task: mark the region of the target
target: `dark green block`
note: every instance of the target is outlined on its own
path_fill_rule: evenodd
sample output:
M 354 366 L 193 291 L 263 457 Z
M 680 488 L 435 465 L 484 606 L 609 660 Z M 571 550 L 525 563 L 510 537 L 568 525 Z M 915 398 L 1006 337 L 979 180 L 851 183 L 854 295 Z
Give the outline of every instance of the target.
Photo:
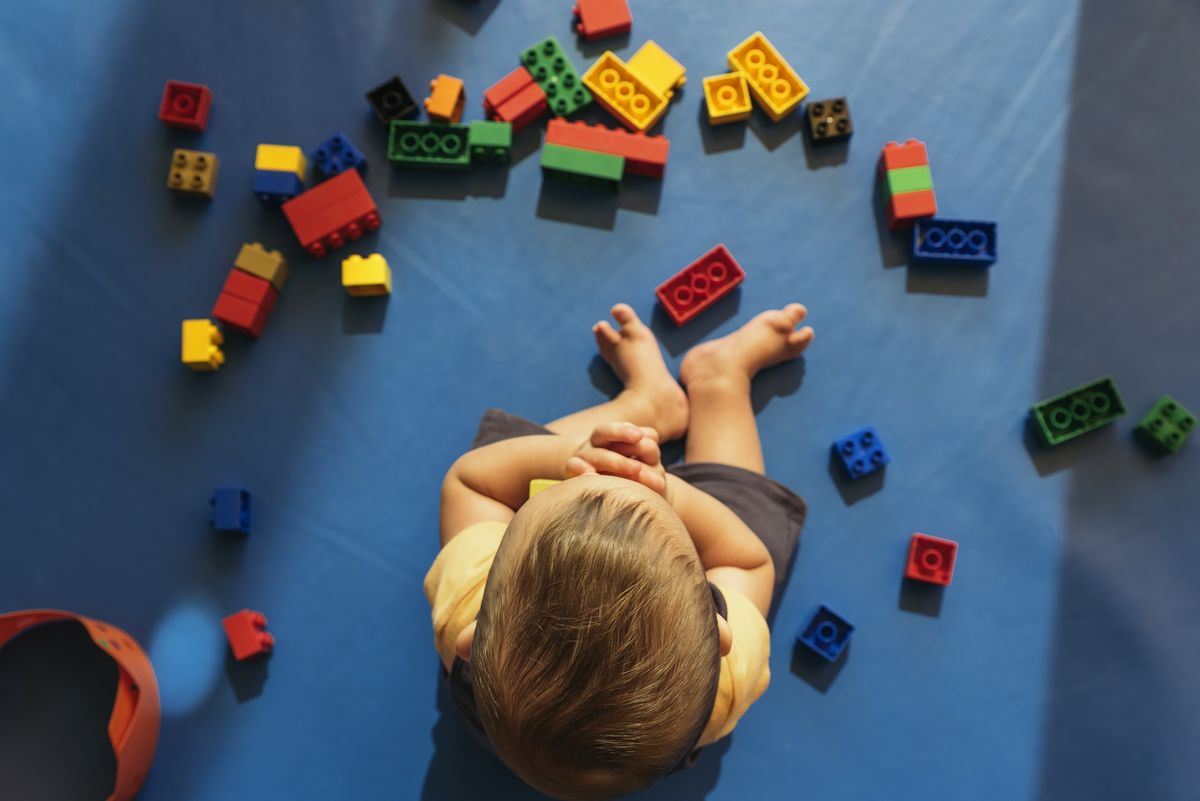
M 404 166 L 449 169 L 463 169 L 470 164 L 469 129 L 468 125 L 435 123 L 400 120 L 393 120 L 390 124 L 387 156 L 390 161 Z
M 1163 395 L 1155 404 L 1140 422 L 1137 428 L 1143 434 L 1166 450 L 1173 453 L 1180 449 L 1196 425 L 1196 417 L 1169 395 Z
M 593 99 L 561 47 L 554 37 L 549 37 L 521 53 L 521 62 L 545 92 L 551 112 L 559 116 L 567 116 L 591 103 Z
M 1126 413 L 1126 407 L 1111 376 L 1104 378 L 1035 404 L 1030 411 L 1045 441 L 1051 445 L 1057 445 L 1112 422 Z
M 469 144 L 472 160 L 478 162 L 490 162 L 509 163 L 511 156 L 512 126 L 510 122 L 488 121 L 474 121 L 469 124 Z
M 933 185 L 930 168 L 929 165 L 887 170 L 887 182 L 888 192 L 892 195 L 932 189 Z
M 543 148 L 541 164 L 544 174 L 556 178 L 616 190 L 623 174 L 625 158 L 619 156 L 595 152 L 548 143 Z

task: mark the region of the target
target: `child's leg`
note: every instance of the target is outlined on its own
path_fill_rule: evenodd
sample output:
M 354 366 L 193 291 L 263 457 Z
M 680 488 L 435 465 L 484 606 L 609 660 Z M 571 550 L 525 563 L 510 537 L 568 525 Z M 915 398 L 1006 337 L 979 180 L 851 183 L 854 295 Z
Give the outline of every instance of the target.
M 662 443 L 681 437 L 688 429 L 688 399 L 667 368 L 653 332 L 639 320 L 632 308 L 625 304 L 618 304 L 612 308 L 612 316 L 621 327 L 617 331 L 606 321 L 599 322 L 592 328 L 601 354 L 624 384 L 624 390 L 613 400 L 575 412 L 547 423 L 546 427 L 555 433 L 585 440 L 600 423 L 623 421 L 656 428 Z
M 761 447 L 750 396 L 752 378 L 762 369 L 799 356 L 814 337 L 810 327 L 794 330 L 807 313 L 801 304 L 790 304 L 783 309 L 763 312 L 730 335 L 696 346 L 686 354 L 680 368 L 680 379 L 687 388 L 691 412 L 685 454 L 685 462 L 712 462 L 733 465 L 763 475 L 764 467 Z

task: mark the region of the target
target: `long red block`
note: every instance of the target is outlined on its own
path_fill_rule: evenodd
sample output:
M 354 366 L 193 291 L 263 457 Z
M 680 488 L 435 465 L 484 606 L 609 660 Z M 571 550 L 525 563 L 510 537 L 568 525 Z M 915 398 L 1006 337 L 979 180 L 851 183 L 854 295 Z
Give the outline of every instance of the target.
M 262 613 L 245 609 L 222 619 L 222 625 L 235 659 L 241 661 L 262 654 L 271 653 L 275 641 L 272 635 L 265 631 L 267 620 Z
M 315 258 L 321 258 L 331 251 L 341 248 L 348 242 L 359 238 L 366 232 L 379 228 L 381 221 L 376 204 L 356 170 L 349 170 L 318 184 L 282 205 L 282 210 L 302 246 Z
M 933 190 L 923 190 L 915 192 L 902 193 L 885 200 L 887 221 L 889 228 L 893 230 L 909 227 L 919 218 L 935 216 L 937 212 L 936 199 Z
M 657 287 L 656 296 L 676 325 L 685 324 L 732 290 L 744 280 L 746 274 L 723 244 L 719 244 Z
M 892 141 L 886 143 L 882 150 L 879 162 L 879 169 L 882 174 L 889 170 L 928 165 L 929 161 L 925 144 L 919 140 L 909 139 L 903 144 Z
M 545 112 L 548 106 L 545 91 L 535 82 L 525 66 L 519 66 L 510 73 L 487 89 L 484 93 L 483 106 L 486 117 L 489 119 L 510 122 L 515 132 L 520 130 L 536 120 Z
M 905 575 L 908 578 L 944 586 L 951 585 L 958 546 L 957 542 L 914 532 L 910 544 Z
M 587 41 L 630 32 L 632 24 L 632 17 L 627 0 L 578 0 L 571 11 L 579 21 L 575 28 Z
M 592 125 L 582 122 L 573 122 L 557 117 L 548 122 L 545 142 L 620 156 L 625 158 L 625 172 L 658 178 L 663 177 L 669 154 L 670 144 L 665 136 L 650 136 L 621 129 L 611 129 L 599 124 Z

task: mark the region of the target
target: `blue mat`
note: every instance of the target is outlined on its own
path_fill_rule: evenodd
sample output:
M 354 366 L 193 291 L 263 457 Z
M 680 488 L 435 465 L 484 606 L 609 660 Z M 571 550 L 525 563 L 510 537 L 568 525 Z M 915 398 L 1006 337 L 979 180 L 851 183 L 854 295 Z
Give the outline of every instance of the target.
M 7 431 L 0 458 L 5 554 L 0 563 L 0 610 L 56 605 L 116 623 L 144 643 L 160 675 L 164 711 L 159 753 L 141 799 L 179 801 L 358 798 L 434 799 L 535 797 L 469 737 L 442 693 L 420 581 L 436 551 L 437 485 L 488 404 L 543 420 L 603 399 L 617 383 L 596 357 L 588 327 L 623 299 L 654 324 L 674 364 L 690 345 L 790 299 L 808 303 L 818 336 L 805 361 L 764 375 L 755 392 L 769 472 L 806 496 L 812 513 L 773 631 L 772 686 L 730 738 L 644 798 L 995 799 L 1192 799 L 1200 782 L 1200 630 L 1196 625 L 1200 441 L 1159 460 L 1131 438 L 1135 422 L 1162 392 L 1200 410 L 1195 242 L 1200 9 L 1183 0 L 1051 2 L 635 3 L 631 37 L 585 44 L 571 36 L 569 5 L 522 0 L 190 4 L 131 0 L 85 6 L 59 1 L 0 10 L 5 292 L 0 293 L 0 409 Z M 666 180 L 629 179 L 614 198 L 541 180 L 538 129 L 517 136 L 514 164 L 452 175 L 390 170 L 363 92 L 397 72 L 417 96 L 439 71 L 466 80 L 468 119 L 479 119 L 482 90 L 514 67 L 520 49 L 553 33 L 582 70 L 609 46 L 625 57 L 651 37 L 689 68 L 689 80 L 660 127 L 673 144 Z M 365 151 L 384 227 L 334 258 L 307 260 L 278 211 L 250 194 L 255 143 L 317 144 L 341 129 Z M 104 785 L 104 760 L 27 701 L 31 692 L 64 703 L 55 681 L 81 687 L 78 672 L 36 668 L 39 657 L 59 664 L 79 638 L 43 635 L 0 655 L 0 767 L 6 799 L 75 800 Z M 798 115 L 711 130 L 703 115 L 701 78 L 725 71 L 726 50 L 761 28 L 821 97 L 848 96 L 856 133 L 847 149 L 808 147 Z M 884 141 L 911 137 L 927 142 L 942 215 L 1000 222 L 1000 260 L 990 271 L 907 267 L 905 239 L 889 234 L 873 197 L 875 161 Z M 180 319 L 206 316 L 242 241 L 283 248 L 294 270 L 260 342 L 230 337 L 227 365 L 216 375 L 192 375 L 178 363 Z M 1107 373 L 1116 377 L 1131 413 L 1113 426 L 1051 451 L 1038 445 L 1025 419 L 1029 404 Z M 654 286 L 720 240 L 749 272 L 741 291 L 680 330 L 653 307 Z M 961 542 L 955 584 L 934 596 L 901 584 L 907 541 L 916 530 Z M 831 672 L 792 656 L 796 628 L 822 602 L 857 626 L 852 646 Z M 154 115 L 166 78 L 207 82 L 216 96 L 209 129 L 201 135 L 165 129 Z M 871 423 L 893 457 L 882 479 L 847 485 L 830 458 L 831 441 Z M 265 611 L 279 646 L 259 667 L 230 663 L 218 620 L 243 606 Z M 223 161 L 214 202 L 176 196 L 164 187 L 170 152 L 178 146 L 214 150 Z M 394 267 L 394 295 L 384 303 L 347 300 L 338 282 L 341 254 L 381 251 Z M 207 494 L 226 482 L 254 491 L 256 530 L 245 542 L 207 529 Z

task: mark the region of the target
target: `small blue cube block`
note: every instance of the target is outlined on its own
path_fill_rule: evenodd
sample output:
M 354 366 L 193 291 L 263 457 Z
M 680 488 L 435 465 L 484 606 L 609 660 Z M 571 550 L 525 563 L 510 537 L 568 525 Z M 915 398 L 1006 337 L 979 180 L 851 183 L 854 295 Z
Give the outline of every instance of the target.
M 303 183 L 296 173 L 286 171 L 264 170 L 256 170 L 254 176 L 253 191 L 262 201 L 270 203 L 282 203 L 295 197 L 303 191 Z
M 217 487 L 210 496 L 210 522 L 212 527 L 219 531 L 235 531 L 248 534 L 251 529 L 251 496 L 248 490 L 237 487 Z
M 841 459 L 850 478 L 856 479 L 876 471 L 889 463 L 890 458 L 873 427 L 868 426 L 851 435 L 837 440 L 833 445 L 833 449 Z
M 365 170 L 367 163 L 363 154 L 344 133 L 338 132 L 323 143 L 309 155 L 316 170 L 326 177 L 333 177 L 344 171 L 351 169 Z
M 815 611 L 801 630 L 797 640 L 829 662 L 836 661 L 849 642 L 854 626 L 821 604 Z
M 940 264 L 974 266 L 988 266 L 997 259 L 997 225 L 993 222 L 928 218 L 917 220 L 913 228 L 911 263 L 924 264 Z

